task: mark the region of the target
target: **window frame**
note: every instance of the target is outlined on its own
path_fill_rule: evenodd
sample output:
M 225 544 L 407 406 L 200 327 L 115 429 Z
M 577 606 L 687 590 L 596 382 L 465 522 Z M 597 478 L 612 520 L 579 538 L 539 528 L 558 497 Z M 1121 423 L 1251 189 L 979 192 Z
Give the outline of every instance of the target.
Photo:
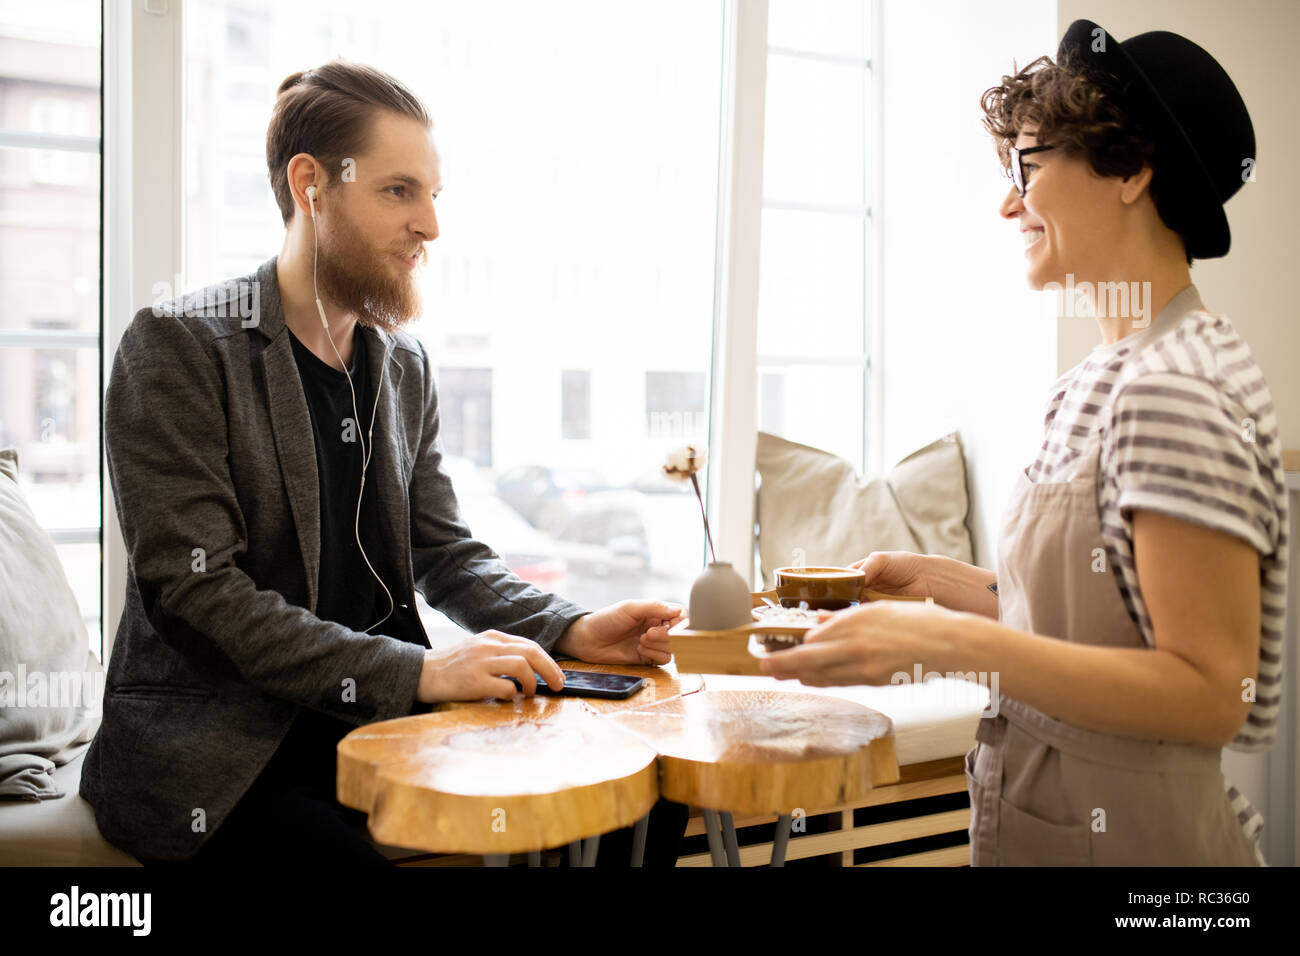
M 102 305 L 101 460 L 104 662 L 109 660 L 124 604 L 128 560 L 111 490 L 102 433 L 103 401 L 117 348 L 137 309 L 154 300 L 154 284 L 181 275 L 183 259 L 183 148 L 182 48 L 184 4 L 116 3 L 105 0 L 102 13 L 104 29 L 103 110 Z M 133 51 L 147 51 L 147 55 L 134 56 Z
M 864 280 L 869 288 L 864 298 L 866 355 L 846 359 L 814 358 L 779 359 L 757 353 L 757 335 L 762 213 L 765 208 L 783 208 L 791 204 L 764 200 L 763 169 L 767 62 L 769 54 L 790 55 L 792 51 L 768 46 L 768 0 L 730 0 L 726 3 L 722 137 L 719 174 L 719 219 L 716 258 L 714 350 L 710 415 L 709 508 L 719 560 L 729 562 L 753 585 L 757 579 L 755 484 L 759 378 L 764 371 L 790 365 L 846 365 L 863 368 L 864 456 L 854 464 L 865 472 L 878 472 L 883 464 L 883 379 L 877 373 L 883 352 L 882 311 L 882 180 L 880 51 L 883 20 L 880 0 L 867 0 L 871 42 L 866 66 L 869 76 L 866 125 L 865 242 Z M 830 54 L 816 57 L 830 62 L 845 59 Z

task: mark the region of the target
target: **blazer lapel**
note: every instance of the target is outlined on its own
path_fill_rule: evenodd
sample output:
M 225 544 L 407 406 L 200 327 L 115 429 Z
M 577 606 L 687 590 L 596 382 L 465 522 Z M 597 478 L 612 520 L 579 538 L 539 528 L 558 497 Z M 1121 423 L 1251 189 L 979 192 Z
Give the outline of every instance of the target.
M 401 591 L 413 590 L 410 566 L 408 495 L 406 479 L 407 463 L 402 452 L 404 431 L 399 399 L 403 367 L 396 357 L 391 354 L 392 340 L 375 329 L 363 326 L 361 330 L 366 339 L 366 351 L 370 388 L 379 390 L 374 426 L 372 457 L 365 477 L 374 483 L 377 498 L 381 539 L 388 546 L 384 549 L 394 558 L 391 565 L 400 579 Z M 394 603 L 403 601 L 395 582 L 386 582 L 393 591 Z M 374 392 L 366 400 L 375 403 Z
M 319 490 L 315 447 L 309 412 L 284 318 L 276 269 L 277 256 L 260 266 L 256 276 L 261 305 L 257 310 L 257 327 L 267 341 L 261 355 L 273 436 L 299 542 L 308 591 L 308 609 L 315 612 L 318 598 L 320 554 Z

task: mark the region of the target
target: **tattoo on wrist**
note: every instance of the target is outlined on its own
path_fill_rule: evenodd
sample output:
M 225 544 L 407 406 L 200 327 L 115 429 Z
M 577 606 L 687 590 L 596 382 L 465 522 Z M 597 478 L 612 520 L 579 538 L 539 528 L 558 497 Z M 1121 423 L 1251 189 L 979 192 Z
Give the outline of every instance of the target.
M 996 582 L 987 585 L 987 589 L 996 595 L 998 594 L 998 587 Z

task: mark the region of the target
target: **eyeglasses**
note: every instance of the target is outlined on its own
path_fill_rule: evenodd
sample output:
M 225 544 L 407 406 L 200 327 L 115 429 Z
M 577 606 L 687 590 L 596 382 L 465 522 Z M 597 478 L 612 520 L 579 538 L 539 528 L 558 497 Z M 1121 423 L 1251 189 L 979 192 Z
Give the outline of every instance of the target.
M 1013 182 L 1020 196 L 1024 197 L 1029 178 L 1025 172 L 1022 158 L 1027 155 L 1056 148 L 1050 145 L 1041 145 L 1024 149 L 1010 148 L 1010 171 Z

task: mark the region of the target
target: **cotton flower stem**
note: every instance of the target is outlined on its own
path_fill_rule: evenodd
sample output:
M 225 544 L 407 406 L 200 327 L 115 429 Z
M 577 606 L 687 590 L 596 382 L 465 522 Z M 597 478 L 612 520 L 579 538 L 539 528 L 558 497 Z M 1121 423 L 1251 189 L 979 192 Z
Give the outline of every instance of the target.
M 690 477 L 701 508 L 701 513 L 712 562 L 716 563 L 717 559 L 712 540 L 701 492 L 696 474 L 692 473 Z

